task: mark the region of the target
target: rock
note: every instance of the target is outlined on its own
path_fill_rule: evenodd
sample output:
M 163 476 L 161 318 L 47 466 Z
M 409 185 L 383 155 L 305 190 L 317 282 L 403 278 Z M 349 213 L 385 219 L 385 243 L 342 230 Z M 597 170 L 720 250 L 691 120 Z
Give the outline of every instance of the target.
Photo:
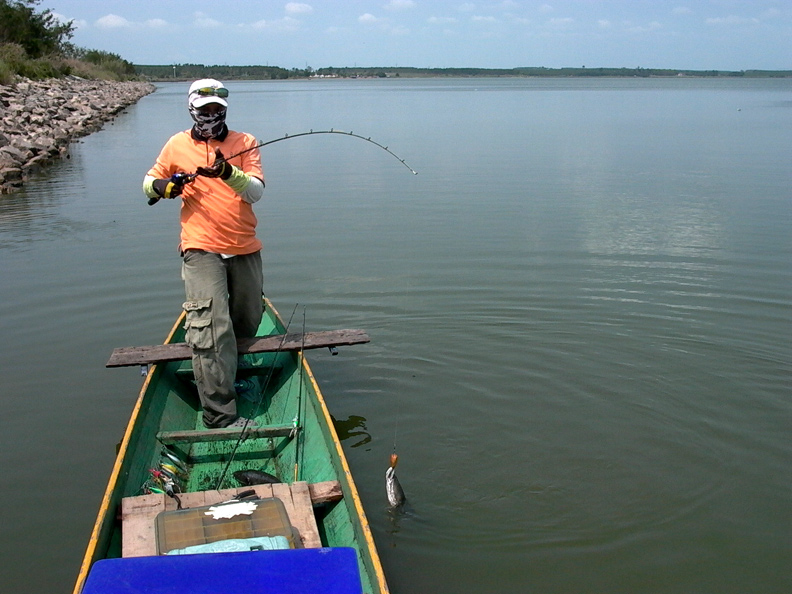
M 0 151 L 0 170 L 17 167 L 19 162 L 13 157 L 10 154 Z M 1 176 L 0 179 L 4 179 Z
M 4 154 L 10 157 L 14 161 L 18 163 L 24 163 L 27 159 L 30 152 L 26 149 L 21 149 L 10 145 L 0 148 L 0 155 Z
M 104 124 L 114 119 L 118 113 L 144 96 L 154 91 L 154 86 L 148 83 L 132 82 L 91 81 L 73 77 L 63 79 L 52 79 L 41 81 L 21 80 L 9 86 L 0 86 L 0 176 L 0 193 L 10 193 L 21 186 L 26 174 L 34 173 L 53 160 L 67 154 L 68 143 L 102 128 Z
M 21 180 L 23 173 L 21 168 L 17 167 L 4 167 L 0 169 L 0 174 L 6 179 L 11 181 L 16 180 Z

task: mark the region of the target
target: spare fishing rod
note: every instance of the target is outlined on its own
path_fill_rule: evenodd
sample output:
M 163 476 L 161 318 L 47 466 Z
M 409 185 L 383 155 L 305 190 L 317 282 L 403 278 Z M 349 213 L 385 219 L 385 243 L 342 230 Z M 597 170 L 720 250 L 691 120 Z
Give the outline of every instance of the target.
M 312 130 L 291 135 L 287 134 L 281 137 L 263 142 L 231 155 L 223 158 L 220 162 L 227 162 L 250 151 L 257 149 L 279 142 L 300 137 L 324 134 L 337 134 L 357 138 L 370 143 L 385 151 L 396 159 L 401 163 L 413 174 L 418 175 L 416 171 L 406 163 L 406 161 L 397 155 L 386 146 L 379 143 L 367 137 L 348 131 L 336 130 L 332 128 L 328 130 Z M 201 174 L 197 173 L 186 173 L 180 172 L 173 175 L 170 180 L 173 184 L 184 185 L 192 182 Z M 154 205 L 161 199 L 158 197 L 149 198 L 148 205 Z
M 265 395 L 275 371 L 275 365 L 288 336 L 288 332 L 296 311 L 299 304 L 295 304 L 293 311 L 284 329 L 283 334 L 277 348 L 274 352 L 273 362 L 270 367 L 253 414 L 251 418 L 255 418 L 258 414 Z M 248 417 L 235 443 L 230 456 L 223 469 L 221 474 L 217 480 L 215 489 L 219 491 L 231 465 L 235 460 L 238 449 L 241 444 L 247 437 L 246 433 L 248 426 L 252 419 Z

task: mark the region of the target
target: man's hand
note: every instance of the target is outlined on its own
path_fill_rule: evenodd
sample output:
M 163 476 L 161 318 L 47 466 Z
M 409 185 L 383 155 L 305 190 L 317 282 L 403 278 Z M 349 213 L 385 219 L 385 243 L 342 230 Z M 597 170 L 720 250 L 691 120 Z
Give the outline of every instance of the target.
M 197 174 L 205 177 L 215 178 L 219 178 L 226 180 L 230 178 L 233 172 L 233 166 L 225 160 L 225 158 L 220 149 L 216 149 L 215 156 L 215 163 L 210 167 L 198 167 L 196 171 Z
M 180 195 L 184 188 L 184 183 L 182 179 L 175 176 L 173 178 L 155 179 L 152 186 L 157 195 L 163 198 L 174 198 Z

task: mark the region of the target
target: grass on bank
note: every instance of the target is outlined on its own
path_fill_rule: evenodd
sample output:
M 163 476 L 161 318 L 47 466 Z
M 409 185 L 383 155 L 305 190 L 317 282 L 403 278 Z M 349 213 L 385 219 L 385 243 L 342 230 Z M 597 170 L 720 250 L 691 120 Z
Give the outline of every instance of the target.
M 0 85 L 11 85 L 17 76 L 36 80 L 65 77 L 71 75 L 87 79 L 114 80 L 119 81 L 139 78 L 133 65 L 112 53 L 95 50 L 75 50 L 72 55 L 58 54 L 31 58 L 20 44 L 4 43 L 0 45 Z

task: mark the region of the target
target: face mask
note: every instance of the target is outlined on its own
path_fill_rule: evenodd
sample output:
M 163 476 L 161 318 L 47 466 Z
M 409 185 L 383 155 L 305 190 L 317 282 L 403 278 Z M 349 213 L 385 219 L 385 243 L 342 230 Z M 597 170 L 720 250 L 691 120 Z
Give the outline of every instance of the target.
M 221 134 L 225 126 L 226 108 L 214 114 L 208 114 L 202 113 L 196 108 L 190 107 L 190 114 L 195 123 L 194 127 L 197 133 L 203 138 L 214 138 Z

